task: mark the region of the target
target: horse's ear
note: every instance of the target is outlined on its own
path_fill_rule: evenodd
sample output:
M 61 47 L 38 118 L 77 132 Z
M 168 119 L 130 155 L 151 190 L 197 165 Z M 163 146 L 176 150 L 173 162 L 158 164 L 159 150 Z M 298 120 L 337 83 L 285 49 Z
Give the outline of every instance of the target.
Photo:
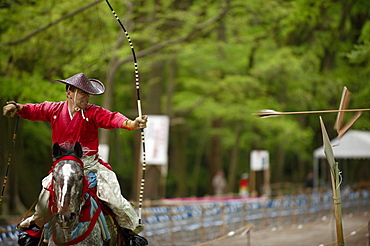
M 74 146 L 74 153 L 77 157 L 82 158 L 83 153 L 82 148 L 79 142 L 76 142 Z
M 62 151 L 58 143 L 54 143 L 56 144 L 53 144 L 53 151 L 52 153 L 54 158 L 61 155 L 62 153 Z

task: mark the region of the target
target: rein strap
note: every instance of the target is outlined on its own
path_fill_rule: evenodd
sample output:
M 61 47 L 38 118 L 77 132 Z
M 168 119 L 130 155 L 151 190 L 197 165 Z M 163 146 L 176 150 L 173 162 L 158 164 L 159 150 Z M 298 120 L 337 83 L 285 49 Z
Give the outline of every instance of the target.
M 83 241 L 85 239 L 86 239 L 93 229 L 98 219 L 101 212 L 101 206 L 98 206 L 97 210 L 96 210 L 94 215 L 91 221 L 88 229 L 80 236 L 70 241 L 62 243 L 58 242 L 57 241 L 55 237 L 55 233 L 52 234 L 54 242 L 58 245 L 60 245 L 67 246 L 76 244 Z
M 64 156 L 55 161 L 53 166 L 54 166 L 59 162 L 63 160 L 72 160 L 77 162 L 83 167 L 84 167 L 84 163 L 78 158 L 74 156 L 69 155 L 65 155 L 67 156 Z

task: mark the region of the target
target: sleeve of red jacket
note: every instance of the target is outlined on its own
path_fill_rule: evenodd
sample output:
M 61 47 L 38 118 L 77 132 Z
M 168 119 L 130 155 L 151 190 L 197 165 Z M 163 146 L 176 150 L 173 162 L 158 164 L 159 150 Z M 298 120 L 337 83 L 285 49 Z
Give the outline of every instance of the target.
M 103 108 L 104 107 L 95 106 L 95 107 L 91 109 L 94 110 L 94 118 L 98 127 L 101 128 L 107 129 L 124 128 L 130 130 L 133 128 L 124 127 L 123 124 L 128 118 L 120 113 L 118 112 L 112 112 L 108 110 Z
M 50 118 L 52 114 L 53 110 L 54 106 L 55 108 L 56 103 L 52 102 L 42 102 L 44 103 L 36 104 L 24 104 L 22 110 L 17 113 L 23 118 L 26 119 L 33 121 L 46 121 L 50 122 Z

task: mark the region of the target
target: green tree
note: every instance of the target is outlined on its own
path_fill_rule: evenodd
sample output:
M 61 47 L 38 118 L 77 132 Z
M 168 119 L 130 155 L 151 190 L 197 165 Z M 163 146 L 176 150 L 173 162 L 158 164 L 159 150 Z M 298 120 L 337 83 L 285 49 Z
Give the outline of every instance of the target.
M 218 169 L 225 169 L 229 183 L 228 191 L 236 193 L 239 174 L 249 171 L 249 156 L 252 149 L 266 149 L 270 151 L 272 182 L 303 182 L 306 172 L 312 168 L 312 151 L 322 144 L 318 115 L 287 116 L 278 118 L 260 119 L 251 114 L 265 108 L 283 111 L 334 109 L 338 107 L 343 86 L 347 86 L 352 93 L 351 108 L 367 107 L 369 73 L 369 2 L 365 0 L 330 1 L 312 0 L 193 1 L 160 0 L 156 1 L 112 1 L 113 6 L 129 32 L 134 44 L 139 66 L 144 114 L 167 114 L 171 119 L 169 175 L 166 188 L 168 197 L 211 194 L 210 180 Z M 0 101 L 15 100 L 21 103 L 64 100 L 63 85 L 51 81 L 81 72 L 102 80 L 108 88 L 105 97 L 92 97 L 92 102 L 133 117 L 137 115 L 132 56 L 124 34 L 103 1 L 87 2 L 80 0 L 59 2 L 37 1 L 5 1 L 0 8 L 1 47 L 0 68 Z M 19 187 L 39 181 L 50 165 L 50 130 L 48 124 L 22 121 L 19 131 L 23 134 L 17 146 L 22 154 L 16 170 Z M 140 140 L 136 133 L 114 130 L 113 138 L 102 132 L 102 141 L 111 145 L 110 163 L 116 171 L 125 195 L 134 198 L 137 188 L 135 165 L 138 161 Z M 39 186 L 31 192 L 27 189 L 20 197 L 27 206 L 39 191 Z M 335 115 L 323 115 L 330 137 L 335 137 L 335 131 L 328 128 L 334 125 Z M 367 130 L 369 116 L 365 113 L 352 128 Z M 3 118 L 0 122 L 3 132 L 11 133 L 12 120 Z M 1 167 L 5 166 L 8 149 L 3 144 Z M 30 176 L 24 171 L 32 165 L 39 176 Z M 31 165 L 29 159 L 37 163 Z M 158 178 L 152 175 L 152 181 Z

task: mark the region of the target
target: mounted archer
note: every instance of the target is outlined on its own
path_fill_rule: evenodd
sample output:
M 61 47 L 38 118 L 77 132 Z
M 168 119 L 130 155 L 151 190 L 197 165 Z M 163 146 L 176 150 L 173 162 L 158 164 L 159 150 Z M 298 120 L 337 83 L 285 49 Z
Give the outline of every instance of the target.
M 67 79 L 57 81 L 66 84 L 66 92 L 67 100 L 60 102 L 45 102 L 38 104 L 21 104 L 14 102 L 9 102 L 3 109 L 3 114 L 12 117 L 16 114 L 25 119 L 36 121 L 46 121 L 51 123 L 52 131 L 52 143 L 58 143 L 62 147 L 72 145 L 77 142 L 81 144 L 83 151 L 82 160 L 84 164 L 85 173 L 93 171 L 97 179 L 97 194 L 100 200 L 104 201 L 108 205 L 115 215 L 118 224 L 132 235 L 132 245 L 147 245 L 147 240 L 138 235 L 143 229 L 143 226 L 138 223 L 138 217 L 134 209 L 131 205 L 121 194 L 120 186 L 118 182 L 117 178 L 110 165 L 104 161 L 98 153 L 98 128 L 108 129 L 121 128 L 130 130 L 146 128 L 147 116 L 144 115 L 133 120 L 128 119 L 127 117 L 118 112 L 113 112 L 98 106 L 89 103 L 90 95 L 100 95 L 104 93 L 105 89 L 104 85 L 98 80 L 94 79 L 88 79 L 85 74 L 79 73 Z M 41 227 L 49 219 L 48 210 L 49 191 L 42 189 L 34 214 L 20 223 L 20 228 L 27 228 L 34 224 Z M 43 187 L 47 188 L 51 184 L 52 177 L 50 173 L 42 182 Z

